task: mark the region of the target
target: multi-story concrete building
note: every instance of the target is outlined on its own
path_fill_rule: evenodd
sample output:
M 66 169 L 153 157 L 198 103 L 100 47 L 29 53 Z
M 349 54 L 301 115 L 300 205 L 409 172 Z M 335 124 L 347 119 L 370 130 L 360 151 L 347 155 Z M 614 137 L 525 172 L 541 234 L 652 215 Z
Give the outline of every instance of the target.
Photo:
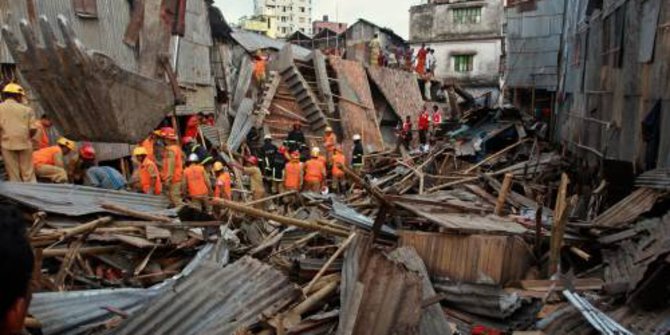
M 436 63 L 435 78 L 441 80 L 453 80 L 463 86 L 472 87 L 498 87 L 502 49 L 502 36 L 503 4 L 501 0 L 430 0 L 426 4 L 410 7 L 410 44 L 416 51 L 424 43 L 430 48 L 435 50 Z
M 255 8 L 255 14 L 274 17 L 276 22 L 275 28 L 276 30 L 274 35 L 279 38 L 283 38 L 288 36 L 294 32 L 299 31 L 308 35 L 312 35 L 312 0 L 254 0 Z
M 239 27 L 244 30 L 250 31 L 273 38 L 276 38 L 277 30 L 277 22 L 275 16 L 260 15 L 256 15 L 258 16 L 246 17 L 247 16 L 240 18 Z

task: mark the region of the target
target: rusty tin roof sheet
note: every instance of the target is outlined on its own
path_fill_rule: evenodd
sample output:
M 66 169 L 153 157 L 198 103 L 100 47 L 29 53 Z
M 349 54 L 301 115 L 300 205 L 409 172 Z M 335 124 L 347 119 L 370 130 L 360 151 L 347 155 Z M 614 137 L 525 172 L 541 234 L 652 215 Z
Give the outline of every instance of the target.
M 369 66 L 367 71 L 371 79 L 378 87 L 397 115 L 403 119 L 407 116 L 415 117 L 421 110 L 424 104 L 423 100 L 416 77 L 413 73 L 409 72 L 374 66 Z
M 134 314 L 116 329 L 111 334 L 130 334 L 134 335 L 151 334 L 233 334 L 236 330 L 243 329 L 257 322 L 262 313 L 274 314 L 280 308 L 297 297 L 299 290 L 281 273 L 270 266 L 250 257 L 245 257 L 223 268 L 204 264 L 183 281 L 177 284 L 171 291 L 148 303 L 146 308 Z
M 636 179 L 635 184 L 638 187 L 645 187 L 662 190 L 670 190 L 670 168 L 666 168 L 664 169 L 657 169 L 646 172 L 642 174 Z
M 656 202 L 659 196 L 658 192 L 649 188 L 640 188 L 631 193 L 631 194 L 608 209 L 593 220 L 594 225 L 603 227 L 616 228 L 632 222 L 642 214 L 650 210 Z

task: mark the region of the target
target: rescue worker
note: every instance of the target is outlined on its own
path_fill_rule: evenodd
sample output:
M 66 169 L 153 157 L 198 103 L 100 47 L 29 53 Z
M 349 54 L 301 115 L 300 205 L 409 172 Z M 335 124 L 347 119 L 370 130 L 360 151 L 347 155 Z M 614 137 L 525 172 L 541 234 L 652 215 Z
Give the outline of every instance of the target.
M 410 116 L 406 116 L 406 117 L 405 121 L 401 124 L 399 131 L 399 139 L 402 144 L 405 148 L 409 150 L 411 146 L 412 138 L 413 140 L 412 131 L 412 125 Z
M 283 184 L 285 176 L 285 166 L 287 161 L 286 154 L 288 149 L 282 145 L 277 151 L 273 159 L 272 177 L 273 191 L 275 194 L 279 194 L 283 192 Z
M 181 187 L 183 176 L 183 153 L 181 147 L 177 144 L 178 140 L 175 132 L 173 128 L 167 127 L 162 130 L 161 135 L 167 146 L 164 154 L 161 178 L 171 204 L 174 208 L 182 205 Z
M 207 210 L 208 207 L 207 198 L 211 193 L 211 184 L 203 165 L 199 164 L 199 157 L 195 154 L 190 154 L 188 157 L 187 167 L 183 170 L 184 186 L 187 194 L 192 206 L 200 210 Z
M 355 173 L 360 176 L 364 165 L 364 151 L 360 135 L 356 133 L 353 137 L 354 145 L 352 152 L 352 156 L 351 165 Z
M 232 182 L 230 173 L 227 167 L 222 163 L 218 161 L 214 163 L 213 170 L 216 175 L 216 182 L 215 186 L 214 197 L 227 200 L 232 200 Z
M 299 193 L 302 188 L 303 184 L 303 163 L 300 162 L 301 155 L 299 151 L 293 151 L 290 155 L 290 160 L 285 166 L 285 172 L 284 187 L 286 191 L 295 191 Z M 285 212 L 288 212 L 288 206 L 292 206 L 295 208 L 296 203 L 299 199 L 299 194 L 295 194 L 290 196 L 286 197 L 285 208 Z
M 265 82 L 266 78 L 266 74 L 267 60 L 265 56 L 261 50 L 258 50 L 256 54 L 254 65 L 254 76 L 257 82 L 257 83 L 262 84 Z
M 162 185 L 159 170 L 155 162 L 150 159 L 146 148 L 142 147 L 138 147 L 134 149 L 133 153 L 139 164 L 139 178 L 141 190 L 142 193 L 147 194 L 160 195 L 162 192 Z
M 432 137 L 435 138 L 441 135 L 442 129 L 442 115 L 437 105 L 433 105 L 432 124 L 433 130 Z
M 145 149 L 146 153 L 146 157 L 156 163 L 155 149 L 157 137 L 160 136 L 160 130 L 156 130 L 156 131 L 151 132 L 146 139 L 142 141 L 139 145 Z
M 316 147 L 312 149 L 311 155 L 311 159 L 305 163 L 304 180 L 305 190 L 312 192 L 320 192 L 327 173 L 325 164 L 324 163 L 320 156 L 320 150 Z
M 306 144 L 305 136 L 301 129 L 301 123 L 295 123 L 292 130 L 289 133 L 287 137 L 288 145 L 291 152 L 295 151 L 300 150 L 301 146 Z
M 346 190 L 345 181 L 345 173 L 341 167 L 346 164 L 346 159 L 343 153 L 341 145 L 336 145 L 334 153 L 331 159 L 331 164 L 332 168 L 331 172 L 332 178 L 332 184 L 333 192 L 337 194 L 342 194 Z
M 186 155 L 195 154 L 199 157 L 201 164 L 205 165 L 211 162 L 213 163 L 213 158 L 201 144 L 194 138 L 185 136 L 182 139 L 183 148 Z
M 430 116 L 426 106 L 424 106 L 418 119 L 418 127 L 419 133 L 420 149 L 423 153 L 428 151 L 428 134 L 430 127 Z
M 32 137 L 32 141 L 33 149 L 36 150 L 43 149 L 47 147 L 51 146 L 49 134 L 49 130 L 52 126 L 52 122 L 50 120 L 46 115 L 42 115 L 40 119 L 35 122 L 36 134 Z
M 19 182 L 36 182 L 35 174 L 33 164 L 33 148 L 31 140 L 35 135 L 37 131 L 35 126 L 34 111 L 21 103 L 23 101 L 25 93 L 22 87 L 14 83 L 10 83 L 3 88 L 2 95 L 4 101 L 0 105 L 0 144 L 5 167 L 10 181 Z
M 333 133 L 333 129 L 329 126 L 325 128 L 325 134 L 323 139 L 324 143 L 324 147 L 326 150 L 326 158 L 329 162 L 333 154 L 338 141 L 337 140 L 337 136 Z
M 261 149 L 261 156 L 262 162 L 261 166 L 263 170 L 264 182 L 265 187 L 268 192 L 272 193 L 272 185 L 273 175 L 274 159 L 277 153 L 278 149 L 272 142 L 272 137 L 267 133 L 264 137 L 264 143 Z
M 36 176 L 42 179 L 48 180 L 54 183 L 68 183 L 68 176 L 65 169 L 64 156 L 68 154 L 76 149 L 76 143 L 63 137 L 62 137 L 57 140 L 57 145 L 56 145 L 33 152 L 33 160 Z
M 96 159 L 96 153 L 92 145 L 88 144 L 81 147 L 79 156 L 81 161 L 82 169 L 84 171 L 83 178 L 83 185 L 99 188 L 113 190 L 120 190 L 125 189 L 126 185 L 128 184 L 126 178 L 117 170 L 109 166 L 98 166 Z
M 248 156 L 244 161 L 244 166 L 235 163 L 231 164 L 236 168 L 241 169 L 245 175 L 249 176 L 250 182 L 250 189 L 252 193 L 253 200 L 258 200 L 264 198 L 266 193 L 263 183 L 263 175 L 258 165 L 259 162 L 257 157 L 253 156 Z M 255 205 L 256 209 L 264 209 L 265 206 L 263 202 Z

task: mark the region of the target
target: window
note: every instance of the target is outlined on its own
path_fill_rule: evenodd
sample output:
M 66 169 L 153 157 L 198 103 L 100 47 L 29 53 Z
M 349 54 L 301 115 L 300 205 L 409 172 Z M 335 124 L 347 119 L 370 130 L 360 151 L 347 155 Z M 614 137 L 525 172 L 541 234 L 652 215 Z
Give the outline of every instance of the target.
M 474 57 L 474 55 L 456 55 L 452 56 L 452 61 L 454 65 L 454 71 L 457 72 L 469 72 L 473 71 Z
M 470 7 L 466 8 L 457 8 L 453 9 L 453 20 L 455 24 L 475 24 L 481 22 L 481 7 Z
M 281 17 L 281 22 L 286 22 L 288 21 L 288 17 L 284 16 Z
M 299 20 L 300 23 L 305 23 L 305 18 L 304 17 L 300 17 Z
M 299 7 L 300 11 L 300 12 L 304 13 L 305 11 L 305 7 Z

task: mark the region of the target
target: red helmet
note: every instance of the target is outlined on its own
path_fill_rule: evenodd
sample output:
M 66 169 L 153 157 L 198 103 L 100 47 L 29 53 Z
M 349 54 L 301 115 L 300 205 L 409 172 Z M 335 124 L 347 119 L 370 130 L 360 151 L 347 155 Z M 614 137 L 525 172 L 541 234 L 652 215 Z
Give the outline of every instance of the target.
M 85 160 L 93 160 L 96 158 L 96 154 L 95 150 L 91 144 L 86 144 L 81 147 L 79 153 L 80 158 L 84 159 Z
M 283 146 L 280 146 L 278 150 L 281 155 L 282 153 L 282 155 L 286 153 L 287 152 L 287 148 L 286 147 L 282 145 Z
M 246 160 L 250 165 L 254 165 L 254 166 L 258 165 L 258 158 L 254 156 L 248 156 L 246 159 Z
M 186 136 L 182 138 L 182 144 L 184 144 L 184 145 L 189 143 L 193 141 L 193 138 L 188 136 Z

